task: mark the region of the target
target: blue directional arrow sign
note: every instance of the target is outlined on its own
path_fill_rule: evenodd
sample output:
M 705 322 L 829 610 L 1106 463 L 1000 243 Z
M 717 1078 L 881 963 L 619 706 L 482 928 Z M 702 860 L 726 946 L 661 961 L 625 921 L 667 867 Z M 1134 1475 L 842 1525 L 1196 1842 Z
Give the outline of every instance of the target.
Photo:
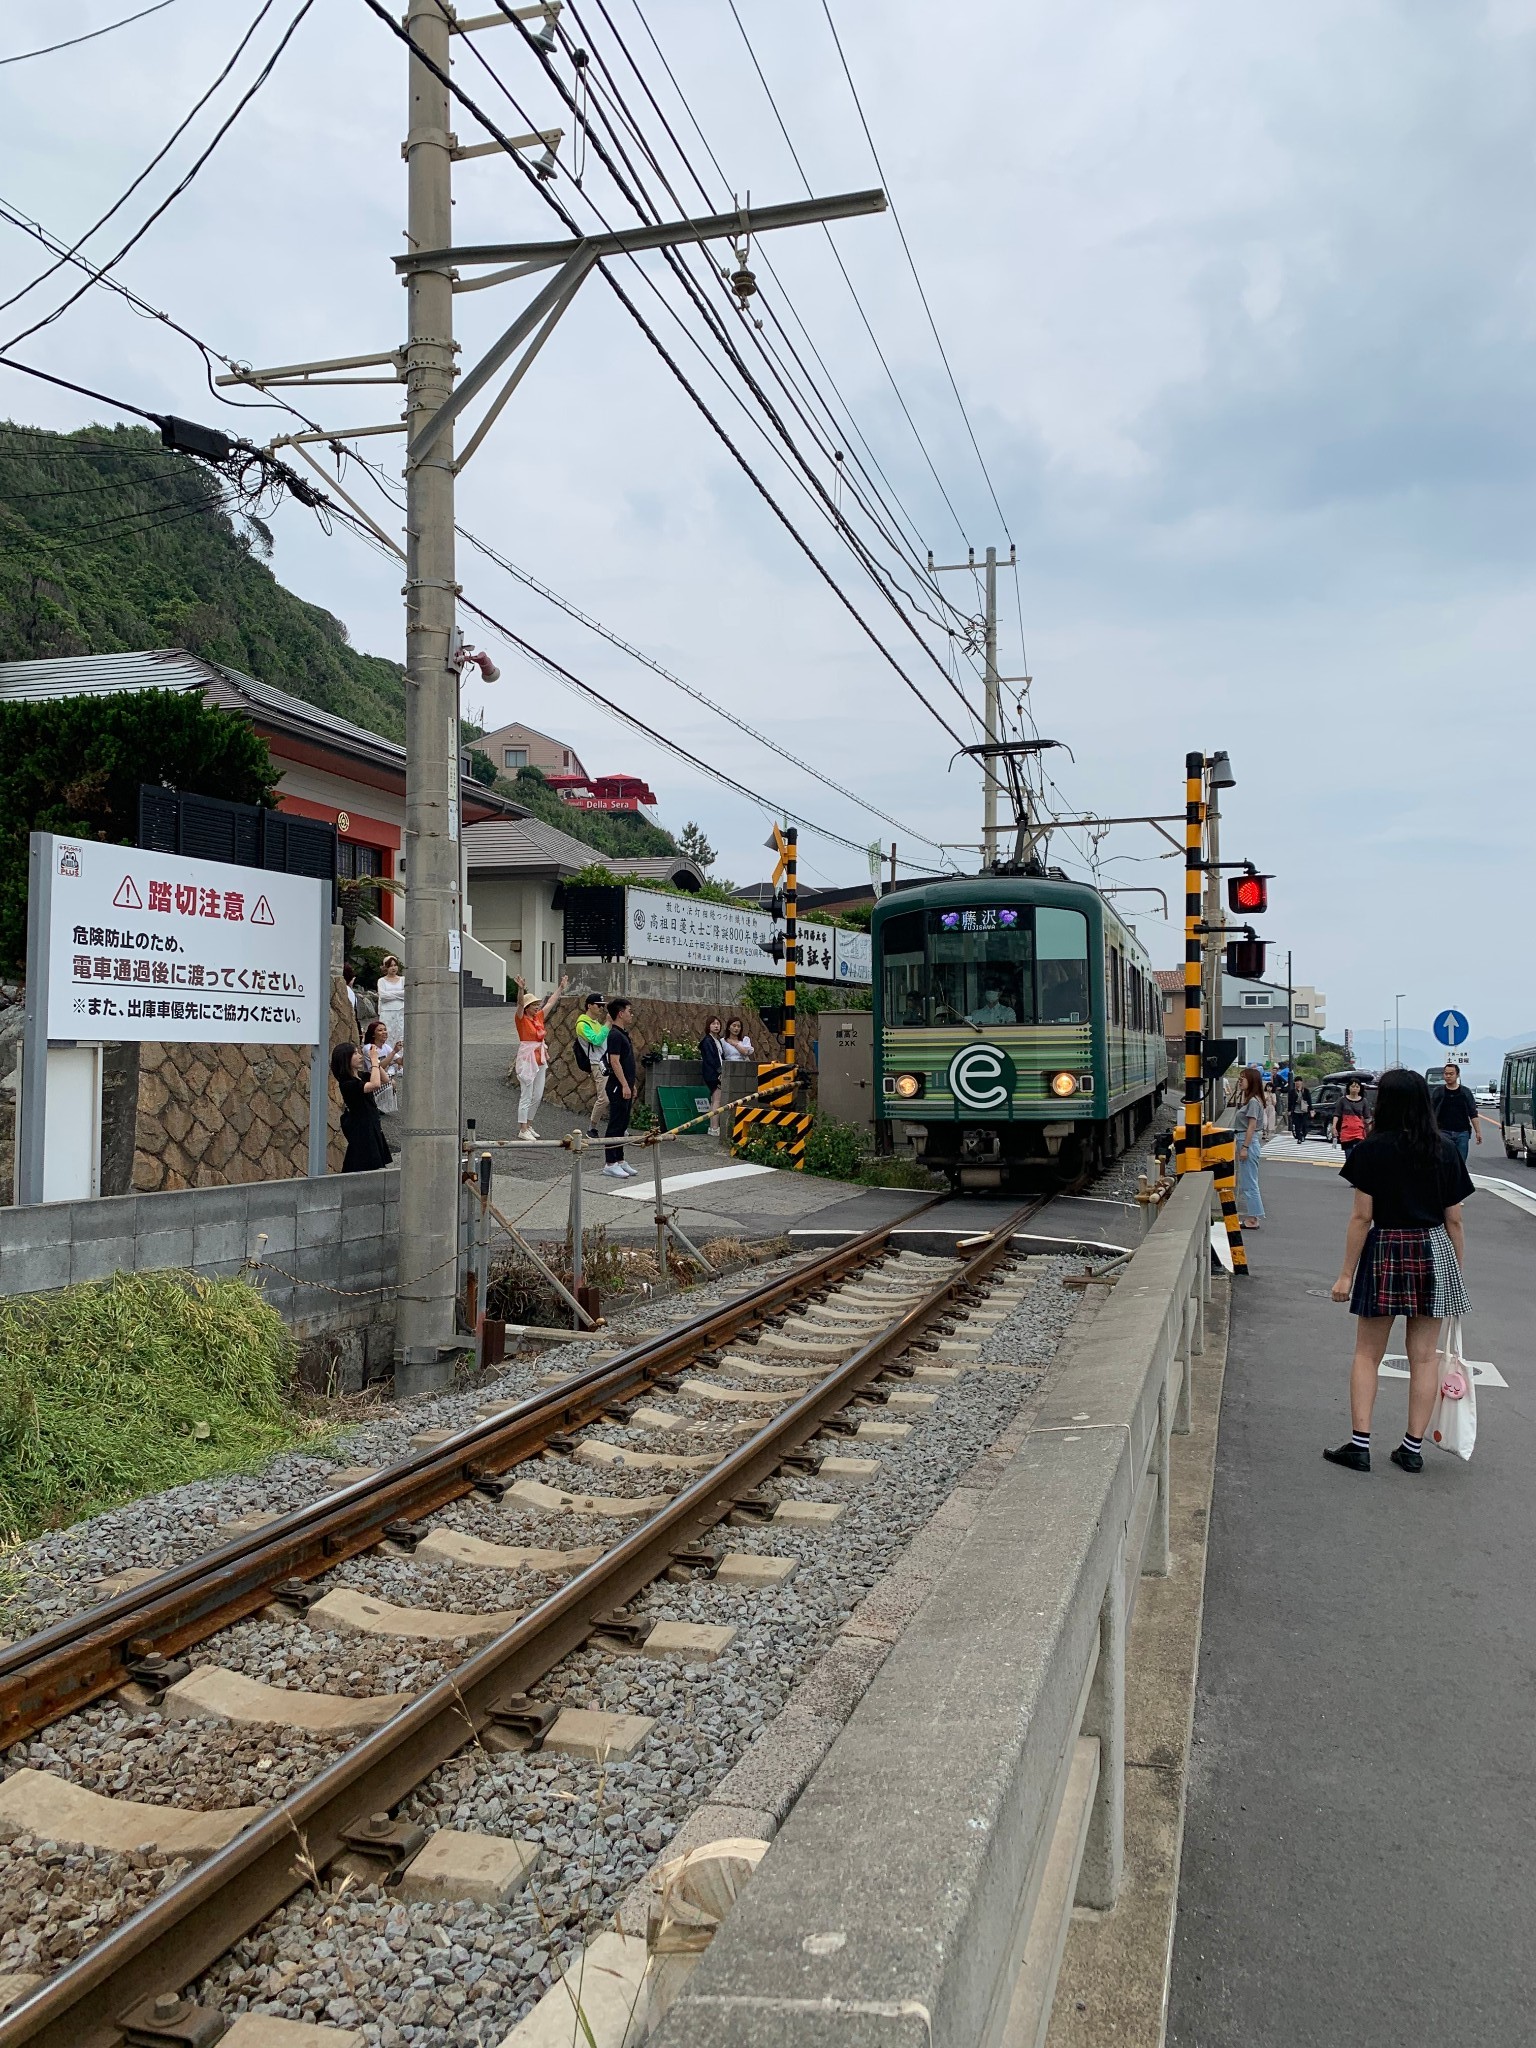
M 1470 1026 L 1465 1014 L 1453 1009 L 1446 1009 L 1435 1017 L 1432 1029 L 1435 1039 L 1443 1045 L 1452 1048 L 1464 1042 L 1469 1035 Z

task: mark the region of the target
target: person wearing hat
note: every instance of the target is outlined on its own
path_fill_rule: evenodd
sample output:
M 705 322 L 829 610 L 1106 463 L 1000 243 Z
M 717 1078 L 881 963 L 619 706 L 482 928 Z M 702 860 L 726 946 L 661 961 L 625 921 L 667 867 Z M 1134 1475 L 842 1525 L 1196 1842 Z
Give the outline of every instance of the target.
M 526 1141 L 537 1141 L 534 1123 L 547 1080 L 546 1026 L 548 1013 L 566 991 L 568 980 L 563 976 L 552 994 L 544 999 L 528 994 L 520 979 L 515 979 L 518 996 L 516 1023 L 519 1041 L 513 1074 L 520 1088 L 518 1137 Z

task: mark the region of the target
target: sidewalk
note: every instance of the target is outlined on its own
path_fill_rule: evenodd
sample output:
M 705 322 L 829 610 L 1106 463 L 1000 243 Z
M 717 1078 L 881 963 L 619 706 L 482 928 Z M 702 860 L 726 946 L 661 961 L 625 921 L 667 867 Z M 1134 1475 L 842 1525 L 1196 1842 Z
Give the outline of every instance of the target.
M 1536 1699 L 1531 1680 L 1530 1557 L 1536 1526 L 1536 1377 L 1529 1306 L 1536 1219 L 1482 1191 L 1467 1203 L 1468 1353 L 1493 1363 L 1506 1384 L 1480 1386 L 1480 1442 L 1470 1466 L 1428 1450 L 1423 1475 L 1410 1478 L 1387 1461 L 1406 1418 L 1406 1378 L 1383 1378 L 1368 1477 L 1325 1465 L 1321 1448 L 1345 1439 L 1352 1318 L 1327 1298 L 1342 1248 L 1349 1189 L 1333 1176 L 1268 1156 L 1263 1180 L 1267 1225 L 1250 1239 L 1251 1278 L 1236 1285 L 1221 1426 L 1167 2034 L 1169 2048 L 1514 2048 L 1531 2040 L 1536 1987 L 1531 1809 Z

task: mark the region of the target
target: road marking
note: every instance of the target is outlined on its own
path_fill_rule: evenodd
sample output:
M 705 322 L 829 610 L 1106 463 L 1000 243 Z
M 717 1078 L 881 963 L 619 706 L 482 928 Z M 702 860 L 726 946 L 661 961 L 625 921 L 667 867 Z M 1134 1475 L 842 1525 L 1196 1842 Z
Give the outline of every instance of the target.
M 1536 1195 L 1532 1191 L 1517 1184 L 1499 1178 L 1472 1174 L 1474 1187 L 1483 1190 L 1527 1213 L 1536 1214 Z
M 739 1163 L 712 1169 L 701 1170 L 665 1178 L 662 1183 L 663 1194 L 719 1182 L 774 1172 L 774 1168 L 752 1163 Z M 654 1177 L 642 1176 L 637 1183 L 617 1188 L 601 1187 L 590 1181 L 585 1184 L 594 1191 L 626 1199 L 647 1200 L 655 1198 Z
M 1509 1383 L 1492 1363 L 1481 1361 L 1463 1361 L 1470 1367 L 1475 1385 L 1508 1389 Z M 1379 1367 L 1379 1377 L 1410 1378 L 1406 1354 L 1386 1354 Z

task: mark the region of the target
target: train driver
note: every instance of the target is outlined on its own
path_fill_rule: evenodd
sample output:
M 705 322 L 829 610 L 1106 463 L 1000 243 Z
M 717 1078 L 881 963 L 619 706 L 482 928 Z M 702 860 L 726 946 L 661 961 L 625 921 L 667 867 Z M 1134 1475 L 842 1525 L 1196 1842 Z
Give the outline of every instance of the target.
M 968 1014 L 968 1021 L 975 1025 L 988 1026 L 1011 1025 L 1017 1022 L 1016 1010 L 1003 1000 L 1003 991 L 996 981 L 988 980 L 983 985 L 984 1000 L 978 1008 Z

